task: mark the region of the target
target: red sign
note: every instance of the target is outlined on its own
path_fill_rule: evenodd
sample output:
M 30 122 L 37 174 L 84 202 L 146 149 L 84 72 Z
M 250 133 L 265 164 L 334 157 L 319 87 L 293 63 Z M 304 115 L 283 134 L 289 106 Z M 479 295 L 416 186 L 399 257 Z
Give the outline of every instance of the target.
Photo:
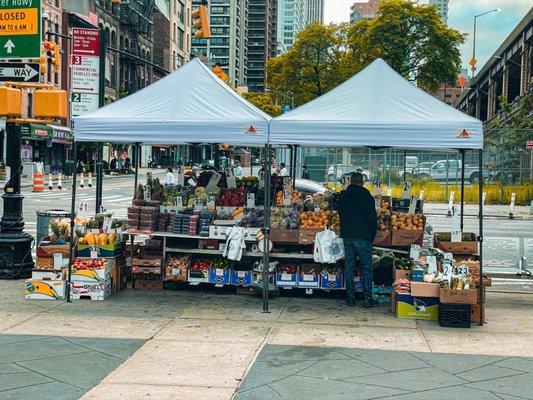
M 527 140 L 526 143 L 526 149 L 528 149 L 533 150 L 533 140 Z
M 72 28 L 72 55 L 88 56 L 99 57 L 100 53 L 100 29 Z

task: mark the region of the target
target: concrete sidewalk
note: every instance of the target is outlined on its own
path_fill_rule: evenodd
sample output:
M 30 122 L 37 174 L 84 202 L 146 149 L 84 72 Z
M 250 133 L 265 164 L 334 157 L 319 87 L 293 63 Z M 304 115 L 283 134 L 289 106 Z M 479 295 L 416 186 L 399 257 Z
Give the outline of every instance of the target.
M 420 321 L 394 318 L 384 306 L 375 309 L 347 308 L 341 299 L 310 297 L 276 297 L 271 300 L 270 314 L 261 313 L 261 298 L 228 294 L 214 290 L 190 290 L 149 292 L 126 290 L 103 302 L 77 301 L 73 303 L 23 300 L 23 281 L 0 281 L 0 340 L 7 335 L 10 342 L 18 335 L 38 335 L 43 346 L 59 337 L 75 344 L 81 343 L 77 338 L 118 339 L 115 343 L 130 348 L 129 340 L 142 340 L 144 345 L 106 377 L 84 395 L 82 400 L 149 399 L 269 399 L 326 399 L 330 398 L 369 399 L 387 395 L 404 395 L 410 391 L 422 392 L 407 398 L 423 399 L 425 390 L 436 390 L 431 396 L 444 399 L 446 393 L 456 393 L 468 386 L 469 399 L 526 398 L 531 395 L 531 366 L 533 354 L 533 339 L 531 335 L 533 295 L 488 293 L 487 323 L 483 328 L 473 324 L 471 329 L 447 329 L 439 327 L 435 321 Z M 403 373 L 418 375 L 417 387 L 406 388 L 401 374 L 389 376 L 384 385 L 371 380 L 374 373 L 393 374 L 392 368 L 365 365 L 364 370 L 372 374 L 362 374 L 350 363 L 364 356 L 377 360 L 385 355 L 377 350 L 401 351 L 386 355 L 397 364 L 407 357 L 403 352 L 408 352 L 416 358 L 418 353 L 442 353 L 450 356 L 433 359 L 412 367 L 421 371 Z M 334 391 L 331 383 L 338 379 L 344 362 L 335 358 L 335 364 L 318 364 L 302 380 L 298 373 L 302 366 L 308 368 L 320 360 L 326 360 L 339 351 L 348 352 L 345 369 L 350 367 L 353 375 L 340 377 L 341 382 Z M 282 395 L 274 398 L 271 391 L 244 394 L 247 388 L 255 387 L 258 374 L 282 382 L 288 375 L 296 375 L 273 388 Z M 18 399 L 37 398 L 48 383 L 34 383 L 32 397 L 26 387 L 0 390 L 0 398 Z M 499 363 L 505 359 L 509 360 L 481 372 L 495 378 L 488 391 L 475 386 L 477 367 Z M 443 363 L 461 366 L 460 373 L 443 370 Z M 4 366 L 5 352 L 0 344 L 0 378 Z M 81 376 L 90 365 L 80 362 L 77 371 Z M 106 344 L 104 354 L 113 354 L 113 344 Z M 90 350 L 101 349 L 96 340 L 91 342 Z M 270 360 L 280 349 L 283 354 Z M 22 373 L 16 366 L 11 373 Z M 452 356 L 471 353 L 471 357 Z M 447 384 L 443 393 L 441 380 Z M 370 389 L 358 390 L 362 385 Z M 328 388 L 328 396 L 321 388 Z

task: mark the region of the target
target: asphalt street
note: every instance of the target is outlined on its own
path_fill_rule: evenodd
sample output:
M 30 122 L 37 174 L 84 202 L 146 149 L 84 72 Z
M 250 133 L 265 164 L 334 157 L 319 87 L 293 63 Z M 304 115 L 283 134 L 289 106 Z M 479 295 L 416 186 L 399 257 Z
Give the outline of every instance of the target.
M 512 220 L 502 217 L 489 217 L 484 218 L 484 264 L 489 272 L 496 273 L 516 274 L 521 256 L 526 256 L 525 264 L 529 270 L 533 270 L 533 226 L 532 219 L 519 218 Z M 32 235 L 36 235 L 36 212 L 40 210 L 61 209 L 70 211 L 71 199 L 70 183 L 65 185 L 65 189 L 61 191 L 56 190 L 37 193 L 32 192 L 30 188 L 23 188 L 24 200 L 24 215 L 26 226 L 26 231 Z M 133 176 L 108 178 L 104 179 L 103 198 L 103 206 L 117 218 L 126 218 L 126 207 L 131 204 L 134 181 Z M 87 204 L 87 211 L 89 215 L 94 213 L 95 195 L 95 187 L 89 188 L 86 180 L 84 189 L 77 187 L 76 204 L 78 209 L 83 202 Z M 427 215 L 427 222 L 433 227 L 434 231 L 449 231 L 451 227 L 451 219 L 446 217 L 445 213 L 436 212 Z M 465 231 L 478 233 L 478 218 L 472 215 L 466 215 L 464 221 Z M 141 175 L 139 179 L 142 183 L 146 177 Z M 0 202 L 0 211 L 3 207 L 2 201 Z M 155 175 L 164 174 L 161 170 Z

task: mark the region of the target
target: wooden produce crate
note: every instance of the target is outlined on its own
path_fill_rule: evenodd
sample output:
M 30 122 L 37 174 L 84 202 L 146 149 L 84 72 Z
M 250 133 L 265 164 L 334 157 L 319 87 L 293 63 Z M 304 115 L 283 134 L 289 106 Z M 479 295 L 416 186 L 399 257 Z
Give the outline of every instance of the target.
M 133 265 L 131 268 L 132 273 L 152 274 L 156 275 L 160 275 L 162 272 L 162 268 L 160 267 L 145 266 L 141 266 Z
M 462 235 L 462 242 L 451 242 L 451 233 L 447 232 L 438 232 L 434 234 L 434 247 L 435 247 L 445 252 L 451 253 L 455 255 L 473 255 L 478 254 L 478 244 L 475 233 L 468 233 L 464 232 Z

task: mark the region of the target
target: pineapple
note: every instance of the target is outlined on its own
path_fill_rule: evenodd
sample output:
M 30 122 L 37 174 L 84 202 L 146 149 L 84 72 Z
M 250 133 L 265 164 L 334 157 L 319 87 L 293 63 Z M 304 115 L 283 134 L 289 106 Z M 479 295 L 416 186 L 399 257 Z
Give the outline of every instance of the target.
M 59 239 L 62 239 L 63 242 L 69 242 L 70 240 L 70 226 L 65 224 L 62 224 L 60 227 L 60 235 Z
M 52 233 L 50 236 L 50 244 L 55 245 L 60 237 L 61 232 L 61 228 L 59 222 L 56 220 L 51 220 L 49 226 L 50 226 L 50 230 Z

